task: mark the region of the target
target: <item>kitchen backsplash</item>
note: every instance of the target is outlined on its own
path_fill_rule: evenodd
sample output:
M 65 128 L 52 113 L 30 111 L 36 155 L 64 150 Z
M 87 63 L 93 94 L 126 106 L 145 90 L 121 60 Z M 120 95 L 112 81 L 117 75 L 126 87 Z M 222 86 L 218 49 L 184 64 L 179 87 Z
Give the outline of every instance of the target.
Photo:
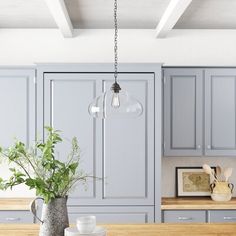
M 230 179 L 230 182 L 234 184 L 236 188 L 236 158 L 236 157 L 163 157 L 162 160 L 162 196 L 165 197 L 171 197 L 175 196 L 175 167 L 201 166 L 205 163 L 210 165 L 211 166 L 215 166 L 219 165 L 223 168 L 228 167 L 232 167 L 233 169 L 233 173 Z M 233 196 L 236 196 L 236 190 L 235 188 Z

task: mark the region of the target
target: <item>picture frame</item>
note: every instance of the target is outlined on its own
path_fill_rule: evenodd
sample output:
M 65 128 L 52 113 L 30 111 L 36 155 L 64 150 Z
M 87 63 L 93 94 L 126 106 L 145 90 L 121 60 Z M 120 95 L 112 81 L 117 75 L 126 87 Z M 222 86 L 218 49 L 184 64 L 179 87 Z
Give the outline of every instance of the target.
M 210 185 L 213 181 L 213 177 L 205 173 L 202 167 L 176 167 L 176 196 L 179 197 L 186 197 L 195 196 L 193 197 L 202 196 L 210 196 Z M 216 167 L 211 167 L 215 172 L 216 172 Z

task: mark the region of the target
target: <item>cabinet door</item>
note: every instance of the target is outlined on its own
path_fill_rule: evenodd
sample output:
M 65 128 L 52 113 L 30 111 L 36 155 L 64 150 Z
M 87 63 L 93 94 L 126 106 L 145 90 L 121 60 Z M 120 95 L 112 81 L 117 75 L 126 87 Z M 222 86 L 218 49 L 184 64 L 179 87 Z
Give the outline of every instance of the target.
M 95 97 L 101 94 L 104 90 L 109 89 L 113 81 L 113 74 L 105 73 L 107 74 L 97 73 L 92 74 L 86 73 L 46 73 L 44 76 L 44 89 L 45 93 L 44 106 L 44 124 L 52 126 L 63 131 L 63 136 L 69 138 L 77 135 L 82 152 L 82 167 L 86 172 L 98 177 L 103 177 L 102 181 L 89 180 L 89 185 L 86 192 L 80 185 L 70 196 L 69 204 L 90 205 L 90 204 L 103 205 L 154 205 L 154 74 L 119 74 L 120 86 L 142 102 L 144 110 L 142 116 L 135 119 L 111 119 L 103 120 L 92 118 L 88 113 L 88 105 Z M 65 158 L 69 148 L 67 144 L 63 144 L 58 148 L 58 152 L 61 158 Z
M 81 168 L 87 173 L 93 176 L 101 177 L 101 172 L 99 166 L 99 156 L 101 151 L 98 134 L 100 132 L 98 122 L 90 117 L 88 111 L 88 106 L 97 93 L 96 90 L 96 75 L 92 76 L 87 74 L 79 74 L 49 73 L 44 75 L 44 126 L 49 125 L 62 131 L 62 135 L 64 142 L 56 147 L 57 149 L 57 158 L 65 162 L 70 151 L 71 146 L 69 141 L 74 137 L 77 137 L 81 151 Z M 77 186 L 76 190 L 72 191 L 70 194 L 69 204 L 73 204 L 78 197 L 81 199 L 75 204 L 98 200 L 100 194 L 98 186 L 99 182 L 96 182 L 94 178 L 90 180 L 86 191 L 84 186 Z
M 202 118 L 203 114 L 202 107 L 203 73 L 201 69 L 173 69 L 164 69 L 164 156 L 198 156 L 202 155 L 202 133 L 203 125 Z
M 36 119 L 35 118 L 35 89 L 36 85 L 35 80 L 35 71 L 32 69 L 0 69 L 0 106 L 1 110 L 0 123 L 0 146 L 5 148 L 11 146 L 15 141 L 15 139 L 19 140 L 23 142 L 28 146 L 32 142 L 35 140 Z M 0 191 L 0 197 L 29 197 L 34 196 L 34 192 L 28 190 L 28 187 L 24 186 L 15 186 L 12 191 L 10 190 L 4 191 Z M 10 173 L 8 163 L 4 162 L 0 164 L 0 172 L 3 179 L 9 178 Z
M 97 223 L 102 224 L 116 223 L 117 224 L 124 224 L 145 223 L 154 223 L 154 207 L 144 207 L 140 206 L 130 207 L 121 207 L 123 206 L 116 207 L 112 206 L 108 207 L 100 206 L 102 207 L 69 207 L 68 210 L 69 219 L 71 224 L 75 224 L 77 218 L 81 216 L 91 215 L 95 215 L 97 220 Z
M 207 69 L 205 72 L 205 155 L 236 155 L 236 91 L 236 69 Z
M 14 137 L 29 145 L 29 143 L 35 140 L 35 74 L 34 70 L 28 70 L 0 69 L 0 105 L 1 109 L 0 124 L 0 145 L 4 147 L 9 147 L 14 141 Z

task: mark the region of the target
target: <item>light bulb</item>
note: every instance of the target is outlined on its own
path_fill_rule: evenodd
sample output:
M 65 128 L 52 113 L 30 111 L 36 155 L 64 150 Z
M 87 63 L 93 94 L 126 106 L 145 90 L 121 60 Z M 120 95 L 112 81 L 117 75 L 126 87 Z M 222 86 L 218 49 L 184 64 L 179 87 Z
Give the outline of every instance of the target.
M 112 107 L 117 109 L 118 108 L 120 107 L 120 102 L 119 93 L 114 92 L 112 98 L 111 105 Z

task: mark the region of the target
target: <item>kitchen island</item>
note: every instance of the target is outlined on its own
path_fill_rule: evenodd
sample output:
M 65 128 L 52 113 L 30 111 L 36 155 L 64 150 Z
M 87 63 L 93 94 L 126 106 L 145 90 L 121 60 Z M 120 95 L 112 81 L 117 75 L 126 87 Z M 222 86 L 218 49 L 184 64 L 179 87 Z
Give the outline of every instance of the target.
M 124 225 L 103 225 L 108 231 L 107 236 L 167 236 L 227 236 L 236 236 L 236 224 L 229 223 L 219 224 L 208 224 L 204 223 L 202 224 L 160 224 Z M 0 236 L 38 236 L 39 229 L 39 225 L 35 224 L 0 224 Z

